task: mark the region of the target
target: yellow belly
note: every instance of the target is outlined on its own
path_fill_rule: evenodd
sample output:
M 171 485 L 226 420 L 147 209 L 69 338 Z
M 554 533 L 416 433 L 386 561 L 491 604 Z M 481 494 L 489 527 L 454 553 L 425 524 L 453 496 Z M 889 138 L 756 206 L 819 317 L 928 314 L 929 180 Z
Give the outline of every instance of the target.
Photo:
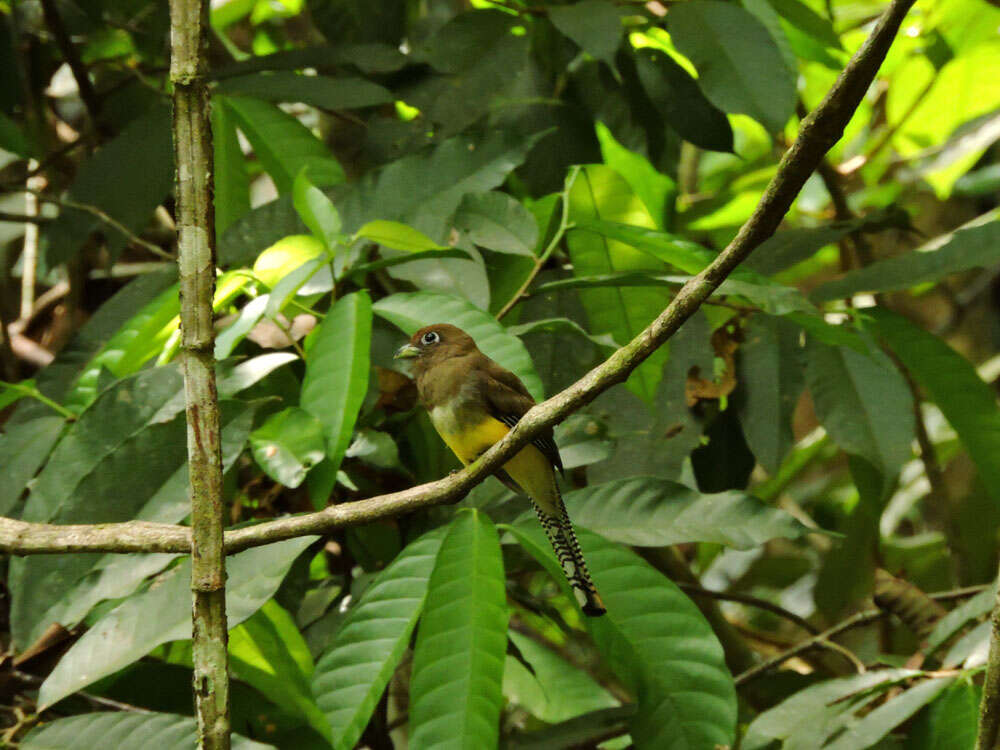
M 528 445 L 507 462 L 503 468 L 525 493 L 547 512 L 553 513 L 557 511 L 556 490 L 554 470 L 548 459 L 534 445 Z M 509 431 L 508 427 L 498 420 L 488 417 L 477 425 L 455 432 L 439 431 L 444 441 L 464 465 L 471 463 L 484 451 L 504 437 Z

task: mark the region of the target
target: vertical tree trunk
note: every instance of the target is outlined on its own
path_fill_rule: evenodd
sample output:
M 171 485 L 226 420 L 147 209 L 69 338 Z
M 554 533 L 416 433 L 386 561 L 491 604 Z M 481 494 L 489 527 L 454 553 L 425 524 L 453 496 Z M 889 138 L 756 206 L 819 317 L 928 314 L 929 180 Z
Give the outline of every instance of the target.
M 230 748 L 229 693 L 225 596 L 225 567 L 219 415 L 214 368 L 212 302 L 215 285 L 215 243 L 212 199 L 213 161 L 210 126 L 209 96 L 205 78 L 208 19 L 208 0 L 171 0 L 171 81 L 173 85 L 173 133 L 177 173 L 176 185 L 182 343 L 187 406 L 188 446 L 192 510 L 192 563 L 194 688 L 200 747 L 209 750 Z

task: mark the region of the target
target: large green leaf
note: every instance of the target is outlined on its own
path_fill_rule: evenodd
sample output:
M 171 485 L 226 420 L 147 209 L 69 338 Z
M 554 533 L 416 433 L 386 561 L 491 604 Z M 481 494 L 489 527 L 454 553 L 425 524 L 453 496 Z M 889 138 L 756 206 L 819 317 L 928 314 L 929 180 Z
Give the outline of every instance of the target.
M 708 99 L 725 112 L 748 114 L 773 132 L 780 131 L 794 111 L 796 99 L 796 80 L 766 28 L 750 13 L 737 5 L 713 0 L 702 0 L 695 3 L 687 3 L 672 9 L 668 21 L 668 29 L 677 48 L 691 60 L 699 74 L 698 82 Z
M 272 104 L 256 98 L 246 96 L 216 97 L 216 102 L 220 102 L 232 112 L 237 124 L 249 141 L 262 165 L 274 181 L 280 194 L 292 193 L 294 179 L 304 167 L 308 166 L 310 179 L 320 187 L 344 182 L 345 176 L 343 169 L 324 144 L 296 119 Z
M 945 688 L 952 684 L 954 678 L 928 680 L 911 687 L 847 726 L 846 730 L 824 746 L 828 750 L 857 750 L 874 747 L 895 728 L 912 717 L 919 710 L 938 697 Z
M 748 444 L 760 464 L 773 476 L 794 442 L 791 423 L 793 413 L 804 386 L 803 357 L 799 343 L 800 331 L 797 326 L 780 318 L 756 315 L 750 318 L 745 330 L 745 338 L 740 350 L 739 378 L 744 394 L 740 420 Z
M 778 705 L 758 715 L 750 725 L 740 746 L 745 750 L 770 750 L 776 747 L 787 750 L 822 747 L 825 739 L 842 727 L 846 717 L 850 716 L 851 709 L 865 705 L 896 683 L 919 674 L 911 669 L 871 671 L 850 677 L 825 681 L 798 691 Z M 868 696 L 859 700 L 847 700 L 854 695 Z
M 157 581 L 157 585 L 127 599 L 95 623 L 65 654 L 40 688 L 39 704 L 48 706 L 139 659 L 157 646 L 172 641 L 191 639 L 190 597 L 190 559 L 186 558 Z M 274 594 L 296 557 L 318 537 L 307 536 L 255 548 L 233 556 L 228 560 L 226 592 L 228 626 L 235 627 L 251 616 Z
M 137 231 L 148 221 L 154 210 L 170 192 L 174 176 L 170 112 L 167 106 L 157 103 L 144 115 L 134 120 L 115 138 L 82 163 L 66 197 L 75 202 L 96 206 L 129 230 Z M 81 246 L 90 232 L 99 227 L 104 234 L 113 256 L 117 256 L 125 242 L 125 237 L 118 231 L 101 222 L 91 213 L 64 208 L 60 217 L 45 230 L 47 241 L 46 257 L 50 268 L 69 260 Z
M 254 614 L 230 631 L 228 645 L 231 669 L 235 677 L 253 686 L 273 702 L 305 720 L 322 736 L 329 736 L 330 727 L 311 693 L 310 682 L 314 667 L 309 650 L 291 615 L 273 600 L 267 602 Z
M 631 723 L 631 736 L 639 750 L 692 750 L 733 744 L 736 720 L 736 697 L 733 681 L 725 665 L 721 646 L 699 610 L 673 583 L 632 552 L 583 529 L 578 533 L 584 556 L 608 610 L 605 616 L 586 620 L 593 639 L 611 667 L 638 698 L 638 710 Z M 546 568 L 559 570 L 539 525 L 519 525 L 519 532 L 532 542 L 527 551 L 547 560 Z
M 975 746 L 981 690 L 969 680 L 965 679 L 955 682 L 936 698 L 914 723 L 908 737 L 907 746 L 908 750 L 972 750 Z
M 24 515 L 33 520 L 58 523 L 83 523 L 140 520 L 175 524 L 189 513 L 183 380 L 173 367 L 151 369 L 118 383 L 104 392 L 69 430 L 33 487 Z M 30 645 L 51 621 L 74 625 L 98 600 L 126 595 L 143 577 L 129 557 L 76 554 L 22 557 L 12 562 L 8 582 L 12 597 L 12 628 L 20 648 Z M 255 410 L 240 402 L 226 400 L 295 358 L 281 353 L 252 358 L 233 367 L 220 367 L 218 391 L 222 400 L 222 445 L 224 466 L 229 467 L 242 452 Z
M 111 747 L 117 750 L 147 750 L 154 747 L 166 750 L 197 747 L 198 731 L 195 720 L 191 717 L 170 714 L 138 713 L 106 711 L 61 718 L 47 722 L 32 730 L 18 745 L 24 750 L 89 750 L 100 746 Z M 247 739 L 239 735 L 232 735 L 232 750 L 264 750 L 274 746 Z
M 465 195 L 456 212 L 454 220 L 456 228 L 466 232 L 470 240 L 476 244 L 494 251 L 532 256 L 539 239 L 538 227 L 533 217 L 523 205 L 507 194 L 495 191 Z
M 882 309 L 865 311 L 875 322 L 875 331 L 882 337 L 925 389 L 955 430 L 976 466 L 981 480 L 994 501 L 1000 502 L 1000 417 L 994 391 L 981 380 L 972 364 L 941 340 L 898 315 Z
M 517 83 L 530 58 L 530 45 L 527 36 L 510 33 L 517 22 L 517 17 L 494 10 L 475 10 L 456 15 L 414 50 L 411 59 L 428 63 L 441 74 L 430 75 L 398 91 L 404 100 L 419 108 L 423 116 L 446 136 L 461 132 L 495 107 L 504 106 L 503 94 Z
M 581 669 L 572 665 L 554 652 L 525 635 L 512 630 L 507 635 L 530 667 L 531 672 L 517 660 L 508 655 L 504 675 L 504 694 L 509 695 L 515 684 L 531 684 L 531 680 L 538 686 L 539 699 L 532 708 L 520 703 L 538 718 L 547 723 L 556 723 L 593 711 L 618 706 L 618 701 Z
M 647 95 L 666 121 L 681 137 L 695 145 L 712 151 L 733 152 L 733 133 L 727 117 L 706 98 L 696 80 L 676 62 L 662 51 L 651 48 L 644 48 L 636 52 L 636 65 L 639 79 Z
M 798 538 L 811 531 L 786 512 L 772 507 L 749 495 L 739 492 L 704 494 L 678 483 L 660 479 L 640 477 L 592 486 L 567 493 L 564 499 L 574 522 L 615 541 L 631 545 L 656 547 L 689 542 L 715 542 L 738 548 L 750 548 L 774 538 Z
M 677 190 L 676 183 L 671 177 L 657 170 L 645 156 L 627 148 L 617 141 L 611 131 L 603 122 L 597 121 L 595 125 L 595 131 L 601 147 L 601 153 L 604 163 L 623 177 L 643 202 L 658 228 L 664 228 L 672 219 L 675 197 Z M 557 196 L 553 194 L 553 205 Z
M 250 195 L 250 183 L 244 155 L 240 146 L 235 119 L 230 109 L 226 107 L 224 100 L 219 99 L 211 109 L 211 114 L 214 163 L 214 183 L 213 203 L 215 215 L 215 229 L 217 236 L 221 237 L 224 231 L 251 210 Z
M 392 563 L 372 582 L 341 624 L 333 641 L 318 661 L 312 680 L 312 691 L 332 730 L 333 746 L 339 750 L 353 748 L 364 730 L 378 701 L 409 642 L 423 604 L 427 586 L 443 534 L 439 532 L 431 532 L 408 545 Z
M 886 355 L 877 349 L 866 355 L 844 347 L 831 347 L 811 339 L 807 343 L 806 381 L 812 395 L 817 415 L 831 437 L 844 450 L 869 462 L 880 472 L 886 485 L 894 481 L 903 463 L 911 456 L 911 444 L 914 438 L 914 417 L 912 397 L 904 379 Z
M 272 415 L 250 435 L 250 445 L 256 462 L 271 478 L 287 487 L 294 488 L 301 484 L 310 468 L 321 461 L 325 455 L 325 447 L 323 426 L 315 416 L 299 407 L 289 407 Z
M 368 388 L 372 318 L 372 305 L 366 292 L 359 292 L 344 297 L 337 301 L 324 319 L 309 352 L 301 396 L 301 407 L 313 415 L 322 423 L 327 443 L 327 455 L 334 469 L 338 467 L 349 444 L 358 414 Z
M 351 77 L 333 77 L 318 75 L 303 75 L 290 71 L 274 72 L 231 77 L 221 80 L 216 89 L 223 94 L 250 96 L 273 102 L 302 102 L 322 109 L 335 110 L 360 108 L 393 102 L 393 93 L 383 87 L 361 78 Z
M 71 386 L 65 398 L 67 406 L 73 409 L 81 409 L 90 404 L 97 395 L 100 373 L 104 369 L 119 377 L 131 374 L 142 364 L 144 354 L 152 356 L 154 342 L 159 341 L 161 345 L 167 338 L 162 332 L 179 313 L 179 285 L 173 285 L 146 304 L 132 317 L 122 325 L 87 364 Z
M 817 300 L 829 300 L 847 297 L 859 292 L 880 292 L 906 289 L 923 283 L 938 282 L 947 275 L 975 268 L 992 268 L 1000 259 L 1000 221 L 992 221 L 982 225 L 963 229 L 936 239 L 920 249 L 873 263 L 862 268 L 849 271 L 842 278 L 822 284 L 810 295 Z
M 508 619 L 503 563 L 496 529 L 486 516 L 475 510 L 467 510 L 456 515 L 442 543 L 429 581 L 427 597 L 415 645 L 410 689 L 409 740 L 411 749 L 493 747 L 497 744 L 502 696 L 501 691 Z
M 574 222 L 600 220 L 651 228 L 656 226 L 644 205 L 621 176 L 602 164 L 582 167 L 570 190 L 570 217 Z M 581 292 L 581 298 L 586 309 L 592 333 L 611 334 L 619 344 L 625 344 L 641 332 L 668 304 L 672 295 L 664 289 L 640 288 L 587 289 Z M 667 269 L 665 264 L 626 244 L 594 233 L 573 229 L 566 235 L 575 276 L 589 276 L 631 271 L 663 274 Z M 662 348 L 634 371 L 627 382 L 632 390 L 648 402 L 653 398 L 667 351 Z
M 613 3 L 608 0 L 584 0 L 570 5 L 555 6 L 549 9 L 548 17 L 556 28 L 594 58 L 604 61 L 614 69 L 615 65 L 614 58 L 622 36 L 621 15 Z
M 4 467 L 4 480 L 0 485 L 0 516 L 10 517 L 15 509 L 22 493 L 28 482 L 46 460 L 66 426 L 66 421 L 62 416 L 42 416 L 27 422 L 9 427 L 0 435 L 0 466 Z
M 509 333 L 493 317 L 460 298 L 427 292 L 396 294 L 386 297 L 374 304 L 373 308 L 376 313 L 410 335 L 423 326 L 446 322 L 456 325 L 472 337 L 481 351 L 518 376 L 532 395 L 539 401 L 544 397 L 541 383 L 523 343 L 515 336 Z
M 690 274 L 698 274 L 715 259 L 716 254 L 704 247 L 672 234 L 645 227 L 598 219 L 577 221 L 578 228 L 630 246 Z M 719 287 L 719 293 L 745 296 L 770 314 L 783 315 L 795 312 L 802 313 L 816 312 L 814 308 L 797 289 L 777 282 L 752 270 L 737 268 Z M 683 283 L 688 279 L 665 276 L 667 280 L 673 278 L 675 283 Z

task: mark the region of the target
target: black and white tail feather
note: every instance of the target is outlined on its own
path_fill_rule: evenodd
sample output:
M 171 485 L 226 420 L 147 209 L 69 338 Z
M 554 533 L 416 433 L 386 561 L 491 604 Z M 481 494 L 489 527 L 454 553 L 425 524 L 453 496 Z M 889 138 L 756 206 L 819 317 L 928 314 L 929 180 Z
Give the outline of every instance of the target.
M 584 614 L 594 617 L 605 614 L 606 610 L 593 582 L 560 493 L 557 486 L 556 491 L 558 502 L 558 515 L 553 515 L 545 511 L 532 499 L 532 504 L 568 581 L 576 594 Z

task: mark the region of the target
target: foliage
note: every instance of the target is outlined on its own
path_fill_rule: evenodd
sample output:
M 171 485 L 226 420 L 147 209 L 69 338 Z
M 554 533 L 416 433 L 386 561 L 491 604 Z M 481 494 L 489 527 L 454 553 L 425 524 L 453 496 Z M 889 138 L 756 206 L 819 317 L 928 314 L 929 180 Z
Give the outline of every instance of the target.
M 997 331 L 1000 10 L 984 0 L 920 0 L 856 115 L 779 228 L 658 353 L 555 430 L 566 467 L 565 499 L 609 614 L 585 619 L 528 507 L 491 478 L 456 505 L 247 550 L 227 560 L 234 747 L 538 747 L 931 749 L 973 747 L 992 592 L 940 610 L 923 593 L 988 584 L 996 568 L 1000 491 Z M 226 0 L 212 3 L 212 118 L 219 273 L 214 301 L 227 518 L 232 527 L 394 491 L 444 475 L 458 464 L 435 434 L 394 351 L 417 328 L 436 321 L 458 324 L 540 400 L 559 391 L 635 336 L 726 246 L 757 204 L 807 110 L 815 106 L 884 8 L 882 0 L 692 0 L 685 2 Z M 136 520 L 183 524 L 189 511 L 183 384 L 180 369 L 164 2 L 97 2 L 0 4 L 0 315 L 9 334 L 0 350 L 0 514 L 59 525 Z M 190 560 L 174 554 L 54 554 L 6 560 L 2 623 L 17 660 L 0 728 L 23 748 L 191 746 Z M 839 632 L 781 664 L 764 661 L 831 626 Z M 82 94 L 66 55 L 75 55 L 97 96 Z

